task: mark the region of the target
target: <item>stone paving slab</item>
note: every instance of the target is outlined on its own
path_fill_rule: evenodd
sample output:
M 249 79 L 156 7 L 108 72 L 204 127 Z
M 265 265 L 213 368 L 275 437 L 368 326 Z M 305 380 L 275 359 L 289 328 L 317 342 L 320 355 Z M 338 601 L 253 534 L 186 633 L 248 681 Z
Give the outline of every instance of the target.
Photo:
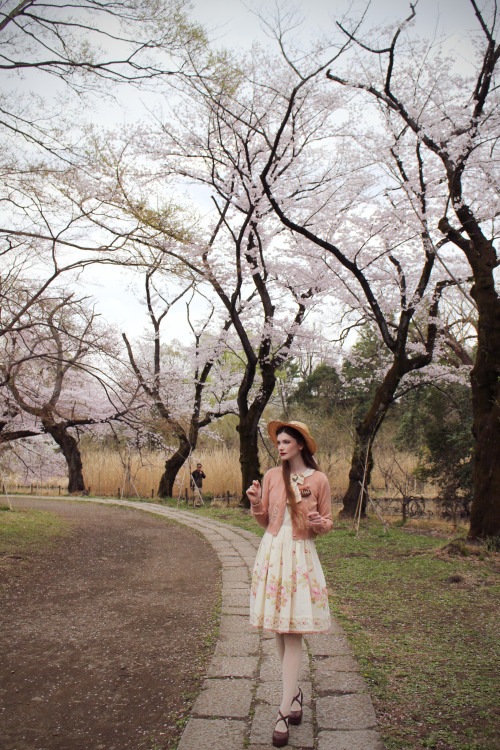
M 272 706 L 261 705 L 256 707 L 255 711 L 255 715 L 250 736 L 250 744 L 262 744 L 269 743 L 268 748 L 271 744 L 271 739 L 277 716 L 276 708 Z M 304 711 L 302 723 L 297 726 L 290 726 L 290 730 L 289 747 L 295 747 L 314 748 L 314 736 L 312 718 L 312 712 L 310 708 L 306 707 Z
M 219 631 L 220 635 L 239 634 L 242 630 L 243 619 L 241 615 L 222 615 L 221 618 Z M 242 631 L 247 633 L 252 632 L 246 620 L 247 629 Z
M 256 552 L 253 552 L 250 557 L 243 556 L 242 558 L 245 563 L 248 567 L 250 571 L 253 571 L 253 568 L 256 555 Z
M 351 655 L 352 653 L 348 640 L 344 633 L 332 633 L 326 634 L 308 635 L 306 638 L 311 654 L 314 657 L 341 655 Z
M 219 638 L 215 651 L 216 656 L 240 656 L 241 654 L 252 655 L 257 655 L 260 647 L 260 641 L 258 633 L 252 634 L 243 633 L 232 637 L 226 636 L 223 638 Z
M 318 659 L 313 660 L 313 668 L 316 675 L 331 675 L 337 672 L 353 672 L 359 670 L 359 666 L 353 656 L 347 655 L 343 655 L 341 656 L 335 656 Z
M 318 727 L 322 729 L 351 730 L 370 729 L 376 728 L 376 718 L 370 696 L 366 694 L 353 694 L 351 695 L 333 696 L 318 698 L 316 702 L 316 715 Z
M 223 593 L 223 604 L 230 606 L 246 606 L 248 612 L 249 600 L 249 591 L 237 590 L 237 592 L 231 591 L 232 592 Z
M 250 592 L 250 587 L 247 581 L 241 580 L 223 580 L 223 592 L 227 591 L 230 592 L 239 592 L 243 591 L 247 593 L 249 598 Z
M 224 719 L 215 720 L 192 718 L 189 721 L 178 745 L 176 750 L 207 750 L 211 748 L 219 750 L 236 750 L 244 747 L 246 731 L 246 722 L 242 721 L 222 720 Z
M 240 568 L 242 564 L 241 558 L 237 557 L 233 558 L 230 558 L 224 561 L 224 566 L 231 568 Z
M 223 718 L 239 718 L 244 719 L 248 717 L 251 705 L 254 682 L 248 679 L 208 679 L 203 685 L 202 691 L 198 696 L 193 706 L 192 716 L 203 716 Z
M 265 645 L 266 641 L 272 640 L 274 644 L 275 635 L 273 632 L 262 630 L 261 633 L 261 637 L 263 642 L 263 646 Z
M 239 530 L 240 535 L 247 538 L 252 544 L 255 542 L 256 536 L 254 532 L 244 529 L 240 529 L 242 530 Z
M 253 677 L 256 673 L 258 662 L 258 657 L 254 656 L 221 656 L 215 655 L 207 671 L 207 677 Z
M 359 672 L 336 672 L 331 675 L 315 675 L 315 689 L 317 694 L 321 695 L 325 693 L 333 694 L 368 693 L 368 686 L 364 679 Z
M 239 615 L 244 616 L 248 618 L 248 605 L 245 607 L 236 607 L 226 606 L 222 605 L 222 614 L 235 615 Z
M 232 568 L 229 570 L 223 570 L 222 578 L 223 582 L 228 581 L 238 581 L 246 583 L 248 586 L 248 571 L 243 568 L 238 569 Z

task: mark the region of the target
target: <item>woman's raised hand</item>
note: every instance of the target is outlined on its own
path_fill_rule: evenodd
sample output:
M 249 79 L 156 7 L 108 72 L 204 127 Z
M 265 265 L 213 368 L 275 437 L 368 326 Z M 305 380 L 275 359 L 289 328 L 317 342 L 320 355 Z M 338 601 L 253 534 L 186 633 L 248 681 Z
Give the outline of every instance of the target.
M 261 491 L 261 486 L 258 480 L 254 480 L 250 488 L 247 489 L 246 493 L 249 499 L 252 504 L 256 504 L 260 501 L 262 492 Z
M 312 511 L 307 514 L 307 522 L 309 527 L 313 531 L 317 533 L 322 532 L 324 525 L 324 520 L 322 516 L 316 511 Z

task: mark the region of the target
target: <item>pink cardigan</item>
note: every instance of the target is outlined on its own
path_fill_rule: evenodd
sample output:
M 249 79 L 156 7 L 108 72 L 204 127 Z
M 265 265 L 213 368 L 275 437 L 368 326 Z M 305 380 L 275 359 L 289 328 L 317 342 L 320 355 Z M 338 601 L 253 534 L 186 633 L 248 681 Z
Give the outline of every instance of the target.
M 263 480 L 261 501 L 251 504 L 251 512 L 256 519 L 267 531 L 275 536 L 281 528 L 284 516 L 286 504 L 286 490 L 281 467 L 276 467 L 269 470 L 265 475 Z M 306 517 L 308 512 L 316 511 L 323 517 L 323 527 L 320 533 L 327 533 L 333 527 L 331 504 L 331 493 L 327 477 L 321 472 L 316 470 L 313 474 L 305 478 L 301 488 L 310 488 L 312 494 L 300 500 Z M 312 539 L 317 535 L 308 527 L 302 530 L 293 525 L 293 539 Z

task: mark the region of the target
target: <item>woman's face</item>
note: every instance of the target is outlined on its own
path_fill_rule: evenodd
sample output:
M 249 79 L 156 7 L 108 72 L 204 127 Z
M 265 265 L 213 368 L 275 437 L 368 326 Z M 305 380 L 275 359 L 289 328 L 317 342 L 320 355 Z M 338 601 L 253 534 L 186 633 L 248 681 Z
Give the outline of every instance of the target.
M 291 460 L 301 453 L 301 446 L 296 439 L 285 432 L 282 432 L 277 435 L 277 445 L 281 460 Z

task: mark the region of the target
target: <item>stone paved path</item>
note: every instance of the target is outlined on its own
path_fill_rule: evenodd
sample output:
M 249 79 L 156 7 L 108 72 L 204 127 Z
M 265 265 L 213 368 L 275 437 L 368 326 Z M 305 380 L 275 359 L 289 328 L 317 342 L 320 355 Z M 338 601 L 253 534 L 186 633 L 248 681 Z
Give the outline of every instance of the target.
M 155 504 L 107 499 L 88 499 L 93 502 L 125 505 L 167 517 L 193 528 L 203 534 L 216 550 L 222 565 L 222 611 L 218 643 L 204 683 L 178 746 L 178 750 L 266 750 L 271 747 L 271 735 L 280 702 L 279 664 L 272 634 L 255 630 L 248 624 L 249 580 L 260 539 L 254 533 L 186 511 L 178 510 Z M 303 724 L 290 728 L 290 748 L 298 750 L 385 750 L 376 730 L 376 719 L 368 689 L 350 649 L 345 634 L 334 621 L 329 634 L 307 635 L 300 683 L 305 694 Z

